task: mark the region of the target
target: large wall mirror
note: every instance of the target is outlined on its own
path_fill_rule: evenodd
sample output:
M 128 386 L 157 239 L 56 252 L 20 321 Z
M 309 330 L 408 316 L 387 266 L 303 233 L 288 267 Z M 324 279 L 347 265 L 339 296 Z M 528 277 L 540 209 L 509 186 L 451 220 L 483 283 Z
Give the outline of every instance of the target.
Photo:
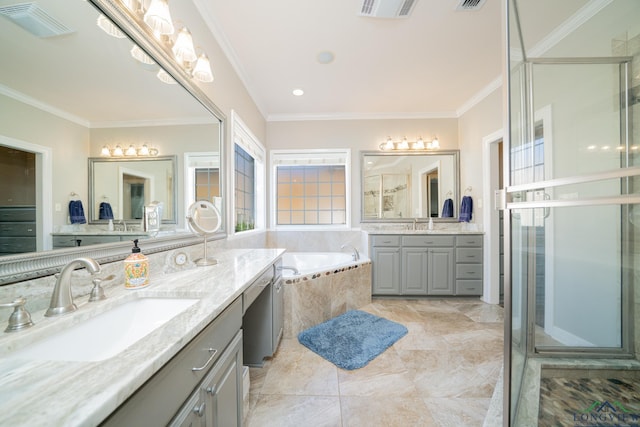
M 431 218 L 436 221 L 456 221 L 458 216 L 458 202 L 460 193 L 459 182 L 459 150 L 440 150 L 432 152 L 383 152 L 365 151 L 361 153 L 362 222 L 397 221 L 405 221 L 409 218 Z
M 176 208 L 177 195 L 176 182 L 176 156 L 161 156 L 150 158 L 133 159 L 101 158 L 89 158 L 89 217 L 91 222 L 106 221 L 110 218 L 130 222 L 140 222 L 144 216 L 144 207 L 154 203 L 159 203 L 163 207 L 161 222 L 165 224 L 175 224 L 177 219 Z M 104 207 L 108 203 L 110 215 L 106 214 Z
M 98 206 L 103 200 L 111 203 L 115 220 L 140 225 L 139 209 L 130 204 L 149 200 L 163 202 L 163 237 L 150 239 L 144 245 L 149 252 L 195 241 L 185 224 L 186 195 L 190 194 L 183 159 L 193 153 L 205 153 L 216 160 L 217 187 L 210 192 L 219 201 L 223 199 L 222 142 L 224 138 L 224 115 L 172 59 L 170 49 L 155 41 L 150 31 L 135 17 L 112 0 L 77 1 L 72 4 L 55 0 L 43 0 L 33 3 L 0 0 L 0 55 L 3 59 L 0 75 L 0 178 L 0 284 L 48 274 L 81 252 L 87 254 L 87 249 L 54 250 L 53 234 L 80 230 L 89 233 L 108 224 L 99 218 Z M 127 243 L 100 246 L 94 257 L 113 259 L 128 250 Z M 69 204 L 77 199 L 82 202 L 87 221 L 83 225 L 71 224 Z M 43 16 L 57 24 L 44 28 L 36 21 Z M 113 151 L 116 145 L 124 150 L 123 155 Z M 30 18 L 13 20 L 15 14 Z M 136 152 L 125 153 L 130 146 Z M 138 196 L 126 195 L 134 190 Z

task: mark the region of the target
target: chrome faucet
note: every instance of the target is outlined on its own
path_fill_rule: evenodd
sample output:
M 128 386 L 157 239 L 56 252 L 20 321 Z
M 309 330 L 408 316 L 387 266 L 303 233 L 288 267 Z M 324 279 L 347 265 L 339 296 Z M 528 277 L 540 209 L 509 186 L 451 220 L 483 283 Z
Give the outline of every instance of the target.
M 300 274 L 299 270 L 295 267 L 291 266 L 279 266 L 276 268 L 280 271 L 285 270 L 291 270 L 294 275 L 300 275 Z
M 354 261 L 358 261 L 360 259 L 360 255 L 357 249 L 353 246 L 348 244 L 345 244 L 341 246 L 341 249 L 346 249 L 344 248 L 349 247 L 353 249 L 353 259 Z
M 92 274 L 99 273 L 101 269 L 100 265 L 93 259 L 85 257 L 81 257 L 73 260 L 64 266 L 56 281 L 51 299 L 50 306 L 44 315 L 48 317 L 60 315 L 74 311 L 78 308 L 73 301 L 71 290 L 71 274 L 74 269 L 79 266 L 84 266 Z

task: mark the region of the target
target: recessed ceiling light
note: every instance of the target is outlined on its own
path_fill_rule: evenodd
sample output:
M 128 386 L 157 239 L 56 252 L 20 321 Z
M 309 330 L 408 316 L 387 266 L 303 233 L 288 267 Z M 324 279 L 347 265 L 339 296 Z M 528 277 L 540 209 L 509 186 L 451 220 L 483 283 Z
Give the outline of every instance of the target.
M 304 93 L 305 92 L 301 89 L 297 88 L 292 91 L 293 95 L 298 96 L 302 96 Z
M 318 62 L 322 64 L 328 64 L 332 62 L 335 58 L 334 54 L 331 52 L 327 51 L 323 51 L 318 54 L 317 57 Z

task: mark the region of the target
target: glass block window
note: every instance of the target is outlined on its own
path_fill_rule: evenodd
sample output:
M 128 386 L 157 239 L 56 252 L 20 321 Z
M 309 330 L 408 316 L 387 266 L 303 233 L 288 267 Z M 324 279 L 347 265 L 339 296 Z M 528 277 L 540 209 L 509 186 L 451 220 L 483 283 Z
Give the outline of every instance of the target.
M 219 168 L 195 168 L 195 178 L 194 182 L 195 188 L 195 200 L 202 200 L 213 201 L 213 197 L 220 197 L 220 183 Z
M 342 226 L 347 225 L 349 216 L 348 173 L 349 151 L 331 152 L 318 152 L 313 150 L 301 151 L 297 155 L 290 152 L 285 155 L 271 154 L 274 159 L 275 205 L 275 226 L 302 226 L 335 225 Z
M 236 144 L 235 149 L 235 198 L 234 202 L 236 216 L 235 221 L 235 231 L 240 232 L 254 229 L 256 216 L 255 205 L 255 178 L 256 174 L 255 165 L 255 159 L 242 148 Z

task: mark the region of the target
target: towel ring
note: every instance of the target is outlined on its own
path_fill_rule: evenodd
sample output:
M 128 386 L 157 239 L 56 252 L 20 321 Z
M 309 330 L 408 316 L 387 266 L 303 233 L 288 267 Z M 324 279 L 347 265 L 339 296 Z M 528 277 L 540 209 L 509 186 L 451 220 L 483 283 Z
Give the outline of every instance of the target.
M 470 186 L 466 188 L 465 191 L 465 195 L 472 192 L 472 187 Z

